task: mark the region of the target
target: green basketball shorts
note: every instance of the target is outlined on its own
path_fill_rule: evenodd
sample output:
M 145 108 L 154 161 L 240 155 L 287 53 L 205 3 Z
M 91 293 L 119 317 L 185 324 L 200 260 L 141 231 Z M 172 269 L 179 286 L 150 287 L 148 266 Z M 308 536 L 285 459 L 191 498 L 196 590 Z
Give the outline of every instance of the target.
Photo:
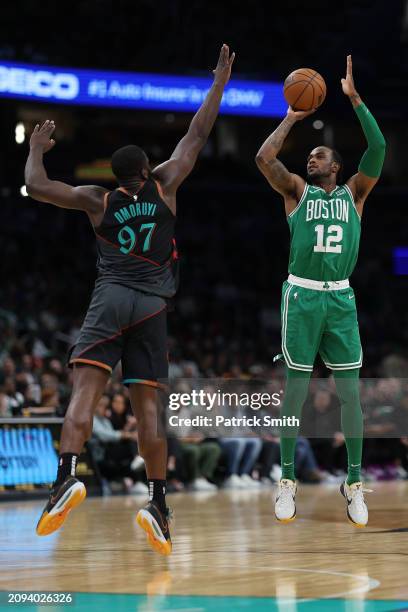
M 290 275 L 288 280 L 283 283 L 281 308 L 282 328 L 282 351 L 287 366 L 292 369 L 311 372 L 318 352 L 327 367 L 333 370 L 359 369 L 362 365 L 362 349 L 360 339 L 354 290 L 348 285 L 348 281 L 330 282 L 311 281 L 307 279 L 301 279 Z M 297 281 L 304 286 L 299 286 Z

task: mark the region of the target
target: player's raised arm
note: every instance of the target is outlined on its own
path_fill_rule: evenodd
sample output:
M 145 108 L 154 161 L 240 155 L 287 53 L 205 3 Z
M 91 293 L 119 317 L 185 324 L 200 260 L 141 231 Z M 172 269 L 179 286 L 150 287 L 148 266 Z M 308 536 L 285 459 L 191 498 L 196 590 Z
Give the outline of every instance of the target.
M 214 71 L 214 81 L 203 103 L 192 120 L 187 133 L 177 145 L 170 159 L 154 169 L 153 176 L 159 180 L 165 190 L 170 195 L 174 194 L 179 186 L 193 169 L 199 153 L 206 143 L 215 121 L 218 113 L 224 89 L 230 78 L 232 65 L 235 57 L 235 53 L 230 54 L 228 45 L 224 44 L 221 49 L 217 65 Z
M 296 198 L 299 192 L 303 191 L 306 182 L 299 176 L 290 172 L 277 157 L 287 136 L 295 123 L 314 113 L 314 110 L 308 111 L 294 111 L 290 106 L 285 118 L 265 141 L 257 153 L 255 158 L 256 164 L 260 170 L 272 187 L 286 198 Z
M 375 119 L 361 99 L 355 88 L 352 71 L 352 59 L 350 54 L 347 58 L 347 69 L 346 78 L 341 80 L 342 87 L 344 94 L 348 96 L 358 117 L 367 140 L 368 146 L 359 164 L 358 173 L 351 177 L 347 182 L 352 192 L 355 199 L 357 208 L 361 211 L 366 198 L 377 182 L 380 176 L 385 156 L 386 144 L 384 137 Z
M 295 111 L 289 107 L 285 118 L 276 129 L 265 141 L 259 150 L 256 156 L 256 163 L 258 167 L 273 188 L 285 198 L 285 206 L 288 214 L 294 208 L 303 191 L 306 182 L 299 176 L 290 172 L 277 157 L 286 138 L 293 125 L 298 121 L 303 119 L 315 111 Z
M 96 186 L 84 186 L 74 187 L 59 181 L 50 180 L 44 167 L 43 158 L 44 154 L 53 148 L 55 141 L 51 137 L 55 129 L 55 122 L 47 120 L 42 126 L 36 125 L 30 140 L 30 151 L 25 168 L 25 182 L 28 194 L 34 199 L 39 201 L 53 204 L 60 207 L 82 210 L 86 211 L 91 218 L 103 211 L 103 195 L 106 190 Z

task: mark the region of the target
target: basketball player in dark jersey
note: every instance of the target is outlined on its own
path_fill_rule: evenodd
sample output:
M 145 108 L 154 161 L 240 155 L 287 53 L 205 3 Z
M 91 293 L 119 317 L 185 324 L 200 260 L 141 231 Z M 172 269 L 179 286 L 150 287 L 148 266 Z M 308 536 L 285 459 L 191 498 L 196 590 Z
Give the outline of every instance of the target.
M 205 144 L 217 117 L 224 89 L 229 80 L 235 55 L 223 44 L 214 74 L 214 81 L 203 103 L 192 120 L 187 133 L 178 144 L 169 160 L 151 170 L 145 151 L 134 145 L 124 146 L 112 155 L 111 166 L 120 187 L 111 192 L 99 186 L 72 186 L 49 179 L 43 164 L 43 157 L 56 143 L 51 137 L 55 129 L 53 120 L 36 126 L 30 140 L 30 151 L 25 170 L 25 180 L 28 193 L 34 199 L 68 209 L 78 209 L 86 212 L 95 231 L 98 251 L 98 276 L 90 305 L 77 341 L 70 354 L 69 363 L 73 370 L 73 392 L 62 429 L 57 477 L 51 490 L 49 500 L 37 525 L 37 535 L 48 535 L 61 527 L 70 511 L 84 500 L 86 493 L 84 484 L 77 479 L 75 473 L 77 459 L 85 442 L 91 435 L 94 411 L 114 367 L 121 359 L 124 382 L 128 386 L 131 403 L 138 422 L 138 439 L 140 452 L 145 461 L 149 490 L 149 503 L 137 514 L 137 521 L 146 532 L 150 545 L 161 554 L 169 555 L 172 548 L 168 522 L 169 514 L 165 501 L 166 483 L 167 447 L 165 436 L 158 434 L 158 396 L 160 380 L 167 378 L 166 300 L 176 293 L 174 225 L 176 217 L 176 191 L 193 168 L 199 153 Z

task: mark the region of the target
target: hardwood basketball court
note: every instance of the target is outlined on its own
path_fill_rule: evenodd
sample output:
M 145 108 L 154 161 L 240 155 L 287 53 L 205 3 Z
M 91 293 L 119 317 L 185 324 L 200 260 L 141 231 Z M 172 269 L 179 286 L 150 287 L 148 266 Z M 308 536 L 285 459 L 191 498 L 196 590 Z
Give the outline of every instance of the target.
M 408 482 L 373 483 L 374 492 L 367 495 L 370 514 L 369 527 L 356 530 L 346 519 L 344 502 L 336 486 L 300 486 L 297 499 L 298 519 L 289 525 L 278 524 L 273 515 L 272 490 L 184 494 L 169 496 L 169 502 L 176 512 L 173 530 L 173 555 L 167 558 L 159 556 L 148 548 L 144 534 L 135 524 L 135 515 L 145 498 L 124 497 L 90 498 L 70 516 L 64 528 L 52 536 L 40 538 L 35 535 L 35 527 L 43 502 L 7 502 L 0 506 L 1 538 L 1 572 L 2 610 L 11 610 L 23 604 L 7 604 L 7 593 L 18 591 L 60 591 L 74 593 L 74 604 L 46 606 L 50 610 L 97 611 L 112 610 L 146 612 L 176 610 L 187 612 L 238 610 L 253 611 L 323 611 L 340 610 L 350 612 L 408 610 L 408 521 L 407 504 Z M 38 605 L 24 604 L 23 609 L 28 612 L 41 609 Z

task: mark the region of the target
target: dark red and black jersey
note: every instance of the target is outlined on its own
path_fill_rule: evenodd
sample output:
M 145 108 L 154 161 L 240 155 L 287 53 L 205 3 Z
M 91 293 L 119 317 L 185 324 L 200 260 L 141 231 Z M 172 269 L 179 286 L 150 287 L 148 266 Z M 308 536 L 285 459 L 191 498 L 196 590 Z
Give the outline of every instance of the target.
M 115 283 L 163 297 L 172 297 L 177 289 L 177 253 L 174 236 L 176 218 L 162 198 L 160 186 L 155 180 L 149 177 L 135 196 L 121 187 L 105 195 L 105 213 L 101 224 L 95 229 L 98 252 L 98 283 L 103 282 Z

